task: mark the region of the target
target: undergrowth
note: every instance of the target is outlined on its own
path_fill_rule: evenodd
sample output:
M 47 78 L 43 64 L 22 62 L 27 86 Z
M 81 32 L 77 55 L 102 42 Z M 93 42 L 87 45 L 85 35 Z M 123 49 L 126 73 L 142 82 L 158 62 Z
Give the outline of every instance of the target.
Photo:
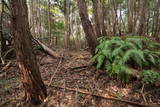
M 156 75 L 160 75 L 160 73 L 158 73 L 152 70 L 154 68 L 158 69 L 158 67 L 157 67 L 160 63 L 160 54 L 158 51 L 159 47 L 160 49 L 160 44 L 154 41 L 144 37 L 133 36 L 131 37 L 124 37 L 126 38 L 114 37 L 110 38 L 102 37 L 98 39 L 99 44 L 96 48 L 95 56 L 93 56 L 92 61 L 96 64 L 96 68 L 105 70 L 109 76 L 115 76 L 120 80 L 123 82 L 128 82 L 130 77 L 133 76 L 134 73 L 135 75 L 134 71 L 138 71 L 138 73 L 143 77 L 144 82 L 148 83 L 152 83 L 156 80 L 160 79 L 160 76 L 156 76 L 155 78 L 157 79 L 154 79 L 152 78 L 154 74 Z M 151 78 L 154 80 L 149 81 L 145 78 Z

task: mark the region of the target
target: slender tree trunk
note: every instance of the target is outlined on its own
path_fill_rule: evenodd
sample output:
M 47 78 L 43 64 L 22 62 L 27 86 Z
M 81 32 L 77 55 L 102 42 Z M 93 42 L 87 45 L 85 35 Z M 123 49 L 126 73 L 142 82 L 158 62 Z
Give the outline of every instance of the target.
M 65 49 L 68 49 L 69 47 L 69 43 L 70 31 L 70 27 L 69 23 L 70 25 L 69 21 L 70 23 L 69 19 L 70 20 L 69 16 L 70 12 L 70 0 L 65 0 L 64 3 L 65 12 L 64 10 L 65 22 L 65 30 L 64 41 L 64 45 Z
M 105 0 L 103 0 L 101 1 L 102 7 L 102 36 L 106 36 L 107 35 L 105 23 L 105 18 L 106 14 L 105 7 Z
M 95 28 L 96 35 L 99 37 L 102 35 L 101 32 L 101 28 L 100 24 L 99 13 L 98 14 L 99 10 L 99 8 L 98 10 L 99 6 L 98 3 L 99 5 L 99 0 L 92 0 L 93 6 L 93 12 L 94 16 Z
M 46 88 L 42 80 L 39 70 L 36 60 L 36 58 L 33 52 L 32 45 L 31 37 L 31 33 L 29 28 L 28 17 L 28 13 L 27 9 L 26 0 L 11 0 L 11 5 L 12 23 L 12 28 L 14 39 L 15 47 L 17 58 L 17 60 L 21 76 L 21 80 L 25 91 L 26 104 L 31 107 L 31 105 L 35 105 L 39 104 L 43 102 L 47 95 Z
M 160 28 L 159 30 L 160 26 L 159 20 L 160 18 L 160 0 L 157 0 L 159 1 L 155 3 L 157 3 L 157 6 L 155 7 L 153 19 L 153 29 L 152 33 L 153 31 L 152 35 L 158 40 L 160 40 L 159 34 L 160 32 Z
M 117 23 L 118 25 L 117 20 L 117 15 L 116 2 L 115 0 L 110 0 L 112 7 L 112 28 L 113 26 L 112 31 L 113 35 L 116 35 L 117 31 Z
M 32 24 L 31 28 L 32 26 L 32 31 L 33 35 L 36 35 L 35 28 L 35 18 L 34 14 L 35 16 L 34 5 L 34 0 L 32 0 L 31 3 L 31 20 Z
M 146 25 L 147 19 L 147 8 L 148 0 L 140 0 L 140 9 L 139 13 L 140 17 L 139 22 L 138 34 L 141 36 L 145 36 L 147 28 L 146 27 L 147 23 Z
M 52 40 L 51 35 L 51 11 L 50 13 L 51 6 L 51 2 L 52 1 L 48 0 L 48 32 L 49 42 L 51 43 Z
M 82 24 L 86 37 L 86 39 L 88 43 L 89 47 L 91 51 L 91 54 L 94 55 L 95 54 L 96 42 L 96 34 L 94 32 L 93 27 L 89 19 L 88 13 L 87 12 L 87 8 L 85 0 L 77 0 L 79 11 L 79 12 L 81 19 Z
M 129 34 L 133 34 L 134 32 L 134 21 L 133 18 L 134 20 L 133 14 L 134 16 L 134 8 L 135 0 L 128 0 L 128 32 Z

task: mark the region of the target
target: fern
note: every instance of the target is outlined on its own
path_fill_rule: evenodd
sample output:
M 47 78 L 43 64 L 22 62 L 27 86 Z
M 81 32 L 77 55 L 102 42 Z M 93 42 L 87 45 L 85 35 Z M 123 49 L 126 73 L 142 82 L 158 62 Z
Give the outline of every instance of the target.
M 123 63 L 124 63 L 128 62 L 131 58 L 135 63 L 141 67 L 142 67 L 142 63 L 145 62 L 144 54 L 143 51 L 135 49 L 131 49 L 129 50 L 125 53 L 123 59 L 122 57 Z
M 142 43 L 143 39 L 141 38 L 134 37 L 130 37 L 125 39 L 127 40 L 125 41 L 130 42 L 136 45 L 138 47 L 136 48 L 142 49 L 143 48 L 142 45 L 143 47 Z
M 99 55 L 97 58 L 97 64 L 96 68 L 99 69 L 100 69 L 104 61 L 105 57 L 104 55 Z
M 129 42 L 123 42 L 120 46 L 113 50 L 115 51 L 112 52 L 112 56 L 116 56 L 120 54 L 122 56 L 123 53 L 124 55 L 124 51 L 128 49 L 137 49 L 135 45 Z
M 152 70 L 143 70 L 142 74 L 143 72 L 143 80 L 145 84 L 152 84 L 159 80 L 160 80 L 160 73 L 158 72 L 156 72 Z
M 133 66 L 133 63 L 136 68 L 141 69 L 141 70 L 145 68 L 152 68 L 152 67 L 157 65 L 160 64 L 160 57 L 158 51 L 157 52 L 159 44 L 153 41 L 146 38 L 140 37 L 133 36 L 135 37 L 128 37 L 124 39 L 122 39 L 119 37 L 108 38 L 104 37 L 99 38 L 99 44 L 96 49 L 96 55 L 91 59 L 94 63 L 95 62 L 97 70 L 98 69 L 102 69 L 106 70 L 107 74 L 110 76 L 116 75 L 118 79 L 124 82 L 127 82 L 129 79 L 129 75 L 131 75 L 133 71 L 129 68 Z M 127 66 L 130 65 L 130 67 Z
M 109 74 L 110 76 L 114 76 L 112 75 L 116 74 L 118 79 L 125 83 L 129 81 L 129 77 L 131 73 L 131 70 L 126 66 L 122 64 L 112 64 L 112 68 L 110 73 Z

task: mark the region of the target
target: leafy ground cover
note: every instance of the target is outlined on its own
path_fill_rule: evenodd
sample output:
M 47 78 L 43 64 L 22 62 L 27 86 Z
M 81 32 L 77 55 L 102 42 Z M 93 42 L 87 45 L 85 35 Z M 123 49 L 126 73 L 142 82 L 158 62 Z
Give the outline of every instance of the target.
M 51 77 L 54 75 L 53 81 L 52 81 L 51 85 L 61 86 L 71 88 L 77 90 L 82 90 L 86 91 L 107 97 L 112 97 L 124 100 L 128 100 L 133 102 L 156 105 L 160 104 L 160 99 L 159 86 L 155 86 L 151 85 L 144 87 L 143 92 L 141 92 L 142 88 L 142 82 L 138 80 L 134 80 L 134 82 L 130 82 L 127 84 L 122 83 L 115 78 L 111 78 L 103 74 L 103 72 L 97 72 L 96 68 L 92 66 L 85 69 L 79 69 L 71 70 L 71 68 L 79 66 L 84 66 L 88 65 L 90 60 L 91 56 L 88 52 L 84 51 L 78 52 L 73 52 L 64 52 L 64 60 L 59 64 L 60 60 L 61 59 L 55 59 L 45 55 L 43 53 L 39 53 L 38 58 L 41 73 L 44 81 L 46 85 L 50 82 Z M 136 106 L 121 102 L 110 100 L 103 99 L 98 97 L 95 97 L 91 95 L 87 95 L 80 93 L 57 88 L 53 87 L 47 87 L 49 98 L 48 99 L 47 107 L 136 107 Z M 0 74 L 0 105 L 4 104 L 3 107 L 23 107 L 22 101 L 23 97 L 23 89 L 20 83 L 18 70 L 15 63 L 13 66 L 9 68 L 5 74 Z M 58 64 L 59 68 L 55 74 Z M 61 51 L 58 53 L 63 53 Z

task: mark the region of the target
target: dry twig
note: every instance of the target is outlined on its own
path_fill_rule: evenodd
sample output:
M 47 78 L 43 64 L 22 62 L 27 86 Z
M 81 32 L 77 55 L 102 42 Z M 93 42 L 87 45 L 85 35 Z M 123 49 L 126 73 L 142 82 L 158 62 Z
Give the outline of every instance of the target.
M 146 104 L 148 104 L 145 96 L 143 90 L 144 92 L 144 84 L 142 85 L 141 94 L 142 96 L 144 101 L 145 101 Z
M 11 61 L 7 63 L 2 69 L 0 73 L 2 73 L 8 69 L 9 69 L 9 68 L 11 65 Z
M 52 82 L 55 75 L 59 69 L 60 65 L 61 65 L 62 61 L 63 58 L 61 57 L 56 69 L 54 73 L 51 78 L 49 83 L 48 86 L 50 86 Z M 63 54 L 62 55 L 63 57 Z

